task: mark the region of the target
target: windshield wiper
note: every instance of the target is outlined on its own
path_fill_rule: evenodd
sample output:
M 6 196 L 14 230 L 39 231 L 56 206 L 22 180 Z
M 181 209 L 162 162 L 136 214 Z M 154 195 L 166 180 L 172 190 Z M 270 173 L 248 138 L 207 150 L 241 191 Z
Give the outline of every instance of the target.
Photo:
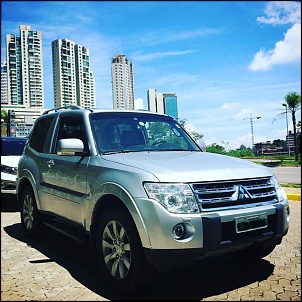
M 118 150 L 114 151 L 108 151 L 102 152 L 102 155 L 108 155 L 112 154 L 125 153 L 138 152 L 145 151 L 143 150 Z

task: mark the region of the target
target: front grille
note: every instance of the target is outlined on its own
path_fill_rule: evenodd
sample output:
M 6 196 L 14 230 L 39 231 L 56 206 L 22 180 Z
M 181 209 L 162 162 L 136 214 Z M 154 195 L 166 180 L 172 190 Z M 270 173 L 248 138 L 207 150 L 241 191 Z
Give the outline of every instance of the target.
M 214 182 L 206 182 L 190 184 L 198 201 L 200 210 L 202 211 L 221 210 L 227 208 L 240 207 L 252 204 L 274 203 L 277 202 L 277 195 L 275 187 L 270 177 L 263 178 L 242 180 Z

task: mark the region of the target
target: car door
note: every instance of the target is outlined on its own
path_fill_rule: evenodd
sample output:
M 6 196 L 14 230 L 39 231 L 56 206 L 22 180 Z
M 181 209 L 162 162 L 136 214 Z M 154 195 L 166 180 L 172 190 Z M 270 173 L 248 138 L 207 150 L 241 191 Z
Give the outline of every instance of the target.
M 45 187 L 52 202 L 47 203 L 47 210 L 55 213 L 63 217 L 67 217 L 75 222 L 80 223 L 82 220 L 82 208 L 87 196 L 87 184 L 86 180 L 87 174 L 87 169 L 90 157 L 89 158 L 86 130 L 81 116 L 70 116 L 60 118 L 57 136 L 53 146 L 52 151 L 46 158 L 47 172 L 44 177 L 46 185 Z M 74 138 L 80 138 L 85 146 L 87 153 L 83 154 L 69 155 L 58 155 L 56 152 L 56 146 L 59 139 L 61 139 L 63 134 L 65 139 Z

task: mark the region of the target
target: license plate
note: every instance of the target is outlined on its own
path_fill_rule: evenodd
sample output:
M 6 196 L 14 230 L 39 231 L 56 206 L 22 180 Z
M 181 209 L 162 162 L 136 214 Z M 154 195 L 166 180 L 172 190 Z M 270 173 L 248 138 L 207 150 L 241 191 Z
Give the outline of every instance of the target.
M 258 229 L 266 228 L 267 226 L 267 215 L 265 214 L 257 214 L 259 215 L 247 216 L 239 217 L 235 218 L 236 232 L 239 233 L 250 231 Z

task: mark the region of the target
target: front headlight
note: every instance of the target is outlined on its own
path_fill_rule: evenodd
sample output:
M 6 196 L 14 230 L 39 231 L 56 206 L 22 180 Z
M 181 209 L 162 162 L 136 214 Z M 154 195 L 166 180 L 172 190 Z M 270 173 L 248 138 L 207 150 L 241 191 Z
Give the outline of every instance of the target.
M 166 208 L 169 212 L 176 213 L 194 213 L 199 212 L 199 209 L 196 200 L 192 191 L 189 185 L 185 184 L 173 184 L 151 183 L 145 183 L 144 187 L 149 197 L 156 200 Z
M 280 185 L 278 181 L 274 175 L 271 179 L 272 185 L 274 185 L 277 195 L 279 203 L 280 202 L 287 198 L 286 195 L 286 194 L 284 190 Z

